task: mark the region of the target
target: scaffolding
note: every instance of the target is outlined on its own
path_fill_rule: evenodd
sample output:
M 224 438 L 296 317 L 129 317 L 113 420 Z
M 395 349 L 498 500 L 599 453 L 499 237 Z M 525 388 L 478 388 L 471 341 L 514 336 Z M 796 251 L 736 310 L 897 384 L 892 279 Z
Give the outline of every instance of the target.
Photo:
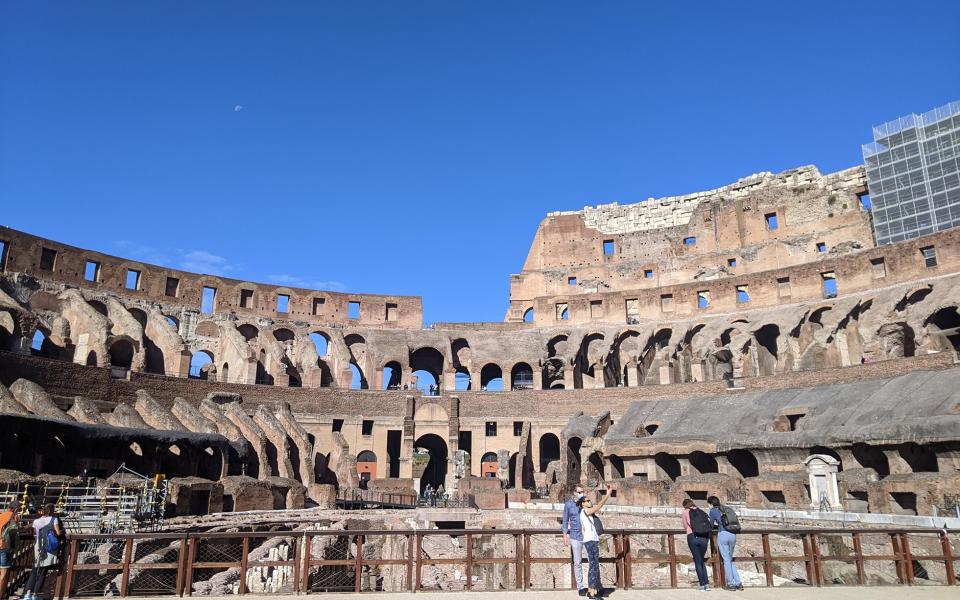
M 47 504 L 53 504 L 67 531 L 71 533 L 103 533 L 107 534 L 146 531 L 156 531 L 162 528 L 166 505 L 168 488 L 166 478 L 159 474 L 149 478 L 122 465 L 117 471 L 100 485 L 10 483 L 0 490 L 0 504 L 5 505 L 13 500 L 19 503 L 21 515 L 35 514 L 38 508 Z
M 960 225 L 960 102 L 952 102 L 919 115 L 912 114 L 872 128 L 874 141 L 862 147 L 873 215 L 875 237 L 878 245 L 904 241 Z

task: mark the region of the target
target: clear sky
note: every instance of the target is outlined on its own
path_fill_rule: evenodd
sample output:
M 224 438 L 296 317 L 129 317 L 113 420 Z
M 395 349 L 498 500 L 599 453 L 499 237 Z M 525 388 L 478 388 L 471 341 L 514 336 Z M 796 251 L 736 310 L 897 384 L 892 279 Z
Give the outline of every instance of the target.
M 56 2 L 6 0 L 0 7 L 0 223 L 71 244 L 176 267 L 264 282 L 362 292 L 423 295 L 426 321 L 502 321 L 508 302 L 508 274 L 520 271 L 536 227 L 547 212 L 710 189 L 759 171 L 777 171 L 813 163 L 825 172 L 859 164 L 872 125 L 960 99 L 960 1 L 928 2 L 549 2 Z

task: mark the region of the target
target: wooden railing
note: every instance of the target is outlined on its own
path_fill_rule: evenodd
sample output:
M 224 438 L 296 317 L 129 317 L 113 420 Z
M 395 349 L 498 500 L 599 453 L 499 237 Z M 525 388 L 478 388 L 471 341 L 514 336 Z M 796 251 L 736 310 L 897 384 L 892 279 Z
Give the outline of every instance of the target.
M 508 590 L 569 589 L 574 581 L 570 553 L 556 529 L 344 530 L 333 529 L 314 531 L 278 531 L 211 533 L 89 534 L 72 536 L 63 551 L 61 571 L 51 585 L 51 597 L 265 594 L 301 594 L 332 591 Z M 746 586 L 805 586 L 891 584 L 957 585 L 957 562 L 960 558 L 960 531 L 920 529 L 785 529 L 744 530 L 738 537 L 735 562 Z M 604 586 L 625 589 L 696 586 L 684 532 L 671 529 L 618 529 L 605 532 L 601 539 L 601 570 Z M 726 576 L 713 538 L 708 562 L 713 586 L 723 587 Z

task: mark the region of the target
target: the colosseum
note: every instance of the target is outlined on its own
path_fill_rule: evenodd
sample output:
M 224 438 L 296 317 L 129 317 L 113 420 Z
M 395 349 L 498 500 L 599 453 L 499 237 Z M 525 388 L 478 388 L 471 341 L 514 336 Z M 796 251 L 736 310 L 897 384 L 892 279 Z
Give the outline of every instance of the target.
M 547 215 L 536 229 L 522 272 L 510 276 L 509 309 L 499 323 L 437 323 L 424 329 L 420 297 L 367 295 L 292 288 L 173 270 L 67 245 L 0 227 L 0 423 L 13 434 L 0 437 L 0 473 L 11 497 L 34 485 L 63 489 L 117 476 L 118 468 L 165 479 L 167 518 L 281 508 L 330 507 L 355 499 L 379 499 L 384 507 L 405 505 L 426 489 L 443 487 L 451 501 L 484 510 L 517 508 L 514 525 L 564 497 L 571 484 L 613 483 L 616 504 L 650 511 L 717 494 L 747 510 L 946 516 L 957 512 L 960 495 L 960 390 L 960 369 L 955 368 L 960 340 L 960 230 L 950 230 L 898 244 L 875 245 L 863 167 L 827 174 L 810 165 L 777 174 L 759 173 L 718 189 L 626 205 L 610 204 Z M 429 374 L 437 387 L 424 391 L 416 373 Z

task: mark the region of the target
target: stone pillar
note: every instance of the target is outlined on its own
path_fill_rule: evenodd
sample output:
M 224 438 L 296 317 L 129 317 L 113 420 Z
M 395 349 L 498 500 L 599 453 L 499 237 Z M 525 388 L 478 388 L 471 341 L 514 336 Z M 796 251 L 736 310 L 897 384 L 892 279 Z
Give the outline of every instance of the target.
M 820 510 L 825 505 L 831 510 L 842 510 L 843 508 L 840 497 L 837 479 L 838 468 L 840 463 L 834 458 L 828 455 L 811 455 L 804 462 L 809 478 L 811 502 L 810 510 Z
M 883 452 L 887 459 L 890 474 L 912 474 L 913 471 L 909 464 L 905 461 L 897 449 L 884 449 Z
M 563 372 L 564 382 L 564 388 L 568 390 L 576 389 L 575 388 L 574 369 L 573 365 L 565 364 Z
M 406 412 L 403 423 L 402 440 L 399 461 L 399 472 L 400 478 L 409 478 L 413 477 L 413 456 L 415 437 L 415 426 L 414 415 L 416 407 L 415 396 L 406 396 Z
M 718 473 L 725 475 L 736 477 L 741 477 L 740 473 L 729 461 L 728 457 L 725 455 L 716 455 L 715 457 L 718 467 Z
M 669 364 L 659 366 L 659 381 L 661 385 L 671 384 L 671 368 Z
M 444 372 L 442 376 L 442 382 L 440 382 L 442 392 L 452 392 L 456 391 L 456 370 L 450 370 Z
M 693 468 L 688 457 L 676 457 L 680 467 L 681 476 L 686 476 L 698 473 Z

